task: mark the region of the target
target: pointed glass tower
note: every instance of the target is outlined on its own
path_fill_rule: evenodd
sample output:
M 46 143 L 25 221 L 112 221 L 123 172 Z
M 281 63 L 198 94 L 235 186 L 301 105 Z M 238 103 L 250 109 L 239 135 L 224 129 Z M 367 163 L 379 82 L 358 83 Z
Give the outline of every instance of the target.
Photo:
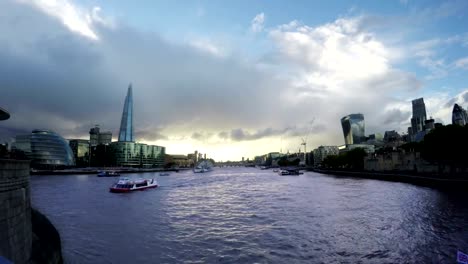
M 125 101 L 124 106 L 121 122 L 119 136 L 118 141 L 121 142 L 134 142 L 133 127 L 133 103 L 132 88 L 132 84 L 130 83 Z

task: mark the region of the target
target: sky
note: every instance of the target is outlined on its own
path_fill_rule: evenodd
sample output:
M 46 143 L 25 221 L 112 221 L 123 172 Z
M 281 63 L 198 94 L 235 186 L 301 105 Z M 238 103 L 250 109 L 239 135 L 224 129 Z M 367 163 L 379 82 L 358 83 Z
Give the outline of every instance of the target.
M 15 135 L 29 132 L 34 129 L 51 129 L 66 138 L 89 138 L 88 130 L 96 124 L 117 136 L 128 83 L 133 84 L 135 137 L 138 142 L 165 146 L 168 154 L 188 154 L 197 150 L 216 160 L 237 160 L 276 151 L 297 152 L 305 139 L 307 152 L 322 145 L 344 145 L 340 118 L 351 113 L 363 113 L 365 118 L 366 134 L 381 133 L 391 129 L 405 134 L 411 118 L 411 100 L 423 97 L 428 115 L 445 124 L 450 124 L 453 105 L 457 103 L 466 109 L 468 105 L 468 1 L 284 1 L 272 0 L 206 1 L 144 0 L 138 1 L 108 0 L 1 0 L 0 7 L 0 106 L 10 112 L 11 118 L 0 123 L 0 142 L 11 142 Z

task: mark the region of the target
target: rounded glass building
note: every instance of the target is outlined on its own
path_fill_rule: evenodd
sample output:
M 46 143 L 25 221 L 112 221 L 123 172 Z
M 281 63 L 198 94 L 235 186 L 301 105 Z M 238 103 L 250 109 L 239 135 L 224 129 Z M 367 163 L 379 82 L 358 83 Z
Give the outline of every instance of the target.
M 67 141 L 59 135 L 52 131 L 46 130 L 33 130 L 30 139 L 30 155 L 32 166 L 36 168 L 59 168 L 73 166 L 75 165 L 74 158 L 72 151 Z

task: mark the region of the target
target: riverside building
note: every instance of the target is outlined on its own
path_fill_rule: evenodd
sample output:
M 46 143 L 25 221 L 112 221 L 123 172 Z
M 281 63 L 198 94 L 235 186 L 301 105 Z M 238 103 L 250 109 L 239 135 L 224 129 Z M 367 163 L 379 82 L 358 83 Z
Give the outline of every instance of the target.
M 363 114 L 351 114 L 342 118 L 341 121 L 344 136 L 344 140 L 346 145 L 354 144 L 358 144 L 362 143 L 366 141 L 365 132 L 365 127 L 364 118 Z
M 67 141 L 55 132 L 48 130 L 33 130 L 31 134 L 21 135 L 16 136 L 15 141 L 12 147 L 14 149 L 22 151 L 31 161 L 31 168 L 48 169 L 56 169 L 75 166 L 75 162 L 73 153 Z
M 121 167 L 163 167 L 164 165 L 165 148 L 161 146 L 151 145 L 135 142 L 133 122 L 133 100 L 132 85 L 130 84 L 128 88 L 127 94 L 125 99 L 120 128 L 117 142 L 111 142 L 106 149 L 106 153 L 110 158 L 110 165 Z

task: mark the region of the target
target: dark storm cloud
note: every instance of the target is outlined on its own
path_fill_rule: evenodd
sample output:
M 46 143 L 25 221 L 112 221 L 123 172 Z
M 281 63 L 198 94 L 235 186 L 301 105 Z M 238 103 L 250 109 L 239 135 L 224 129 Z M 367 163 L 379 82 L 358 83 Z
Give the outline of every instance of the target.
M 230 131 L 230 136 L 231 140 L 235 141 L 254 140 L 260 139 L 266 137 L 278 135 L 280 135 L 285 132 L 284 131 L 272 129 L 273 128 L 268 128 L 251 133 L 240 128 L 238 128 Z
M 224 139 L 229 139 L 233 141 L 243 141 L 256 140 L 264 138 L 277 136 L 296 137 L 306 137 L 311 134 L 315 133 L 319 133 L 324 131 L 325 127 L 324 125 L 314 124 L 314 120 L 310 120 L 312 121 L 307 122 L 302 126 L 289 126 L 282 128 L 271 128 L 271 127 L 254 131 L 255 132 L 251 132 L 241 128 L 233 129 L 229 132 L 224 131 L 219 133 L 217 137 Z
M 143 127 L 136 136 L 149 140 L 168 138 L 150 129 L 169 124 L 175 120 L 179 122 L 191 122 L 195 120 L 197 126 L 212 128 L 213 124 L 222 124 L 227 127 L 237 124 L 254 125 L 262 115 L 266 115 L 268 107 L 245 107 L 259 104 L 270 105 L 270 95 L 265 90 L 273 91 L 276 86 L 272 78 L 233 58 L 218 58 L 187 45 L 177 45 L 163 40 L 157 34 L 141 33 L 123 25 L 115 28 L 109 28 L 100 24 L 93 25 L 100 40 L 94 41 L 70 31 L 58 21 L 27 5 L 19 5 L 9 1 L 0 3 L 0 53 L 0 82 L 2 86 L 1 104 L 12 114 L 12 118 L 4 124 L 14 129 L 27 131 L 36 128 L 48 128 L 61 133 L 66 137 L 84 135 L 94 123 L 116 134 L 128 83 L 133 81 L 134 91 L 135 125 Z M 11 136 L 10 130 L 2 129 L 2 137 Z
M 401 109 L 393 109 L 389 111 L 385 114 L 385 116 L 384 123 L 387 124 L 393 124 L 393 125 L 402 123 L 406 121 L 410 118 L 411 114 L 410 112 L 399 110 Z

